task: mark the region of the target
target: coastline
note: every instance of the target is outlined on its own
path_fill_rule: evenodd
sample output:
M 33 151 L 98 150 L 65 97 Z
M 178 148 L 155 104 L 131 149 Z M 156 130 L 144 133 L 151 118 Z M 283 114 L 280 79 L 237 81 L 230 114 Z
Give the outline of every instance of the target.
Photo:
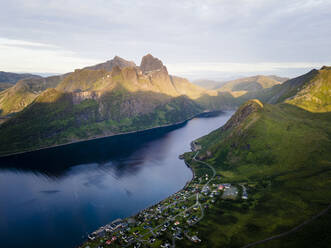
M 100 139 L 119 136 L 137 133 L 149 131 L 156 129 L 163 128 L 173 127 L 184 124 L 184 123 L 189 121 L 200 116 L 204 117 L 206 115 L 219 112 L 219 113 L 226 112 L 222 110 L 216 110 L 214 111 L 202 112 L 194 115 L 182 121 L 170 124 L 166 124 L 144 129 L 133 131 L 118 133 L 117 134 L 103 135 L 95 137 L 84 139 L 68 142 L 61 144 L 48 146 L 35 149 L 20 151 L 22 152 L 17 152 L 1 155 L 0 153 L 0 158 L 6 158 L 17 155 L 29 153 L 47 149 L 59 147 L 78 143 L 90 141 Z
M 184 159 L 179 158 L 177 159 L 183 160 L 184 164 L 191 170 L 192 174 L 192 178 L 186 182 L 184 186 L 175 192 L 163 199 L 154 204 L 149 206 L 145 208 L 140 210 L 134 214 L 127 216 L 120 220 L 125 220 L 136 216 L 140 213 L 156 206 L 160 204 L 165 201 L 174 196 L 183 190 L 194 180 L 195 176 L 195 172 L 192 166 Z M 89 239 L 87 239 L 77 246 L 77 248 L 83 248 L 83 247 L 88 240 Z M 100 226 L 98 230 L 99 230 L 107 225 L 106 223 L 106 225 Z M 117 220 L 112 220 L 110 223 L 111 223 Z M 191 152 L 194 152 L 192 149 Z

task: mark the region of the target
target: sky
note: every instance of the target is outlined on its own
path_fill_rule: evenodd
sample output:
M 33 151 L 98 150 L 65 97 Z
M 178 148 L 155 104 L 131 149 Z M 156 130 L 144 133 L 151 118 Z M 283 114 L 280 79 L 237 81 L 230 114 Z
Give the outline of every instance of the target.
M 293 77 L 324 65 L 331 65 L 331 0 L 158 0 L 16 0 L 0 0 L 0 70 L 16 72 L 51 73 L 65 73 L 75 69 L 109 60 L 116 55 L 140 64 L 141 57 L 149 52 L 163 61 L 171 74 L 182 76 L 192 79 L 204 78 L 209 79 L 221 79 L 260 74 L 272 74 Z

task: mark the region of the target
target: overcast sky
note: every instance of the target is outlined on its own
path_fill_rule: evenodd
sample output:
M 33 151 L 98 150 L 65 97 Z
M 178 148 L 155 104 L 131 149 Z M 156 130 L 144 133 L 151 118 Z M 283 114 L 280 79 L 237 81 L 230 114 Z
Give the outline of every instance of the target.
M 191 78 L 205 78 L 218 79 L 240 75 L 267 74 L 275 74 L 292 77 L 324 64 L 331 65 L 331 0 L 155 0 L 0 0 L 0 70 L 20 72 L 35 72 L 64 73 L 74 69 L 108 60 L 116 55 L 139 63 L 142 56 L 148 52 L 161 59 L 167 66 L 170 73 Z

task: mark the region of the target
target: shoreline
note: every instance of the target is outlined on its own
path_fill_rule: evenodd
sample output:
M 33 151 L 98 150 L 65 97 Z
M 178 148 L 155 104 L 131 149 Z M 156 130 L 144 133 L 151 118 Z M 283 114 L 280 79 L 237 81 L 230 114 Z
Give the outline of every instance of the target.
M 44 147 L 28 150 L 1 155 L 0 154 L 0 158 L 7 158 L 12 156 L 25 154 L 48 149 L 55 148 L 68 145 L 84 142 L 100 139 L 113 137 L 132 134 L 137 133 L 143 132 L 150 131 L 161 128 L 174 127 L 178 125 L 184 124 L 184 123 L 189 121 L 200 116 L 207 115 L 211 113 L 218 113 L 216 112 L 223 113 L 227 111 L 223 110 L 216 110 L 214 111 L 202 112 L 194 115 L 182 121 L 170 124 L 166 124 L 149 128 L 133 131 L 125 132 L 114 134 L 98 136 L 96 137 L 78 140 L 56 145 L 52 145 L 50 146 Z
M 163 199 L 154 204 L 151 205 L 145 208 L 140 210 L 132 215 L 121 218 L 121 220 L 124 220 L 135 217 L 136 216 L 140 213 L 153 207 L 156 206 L 164 201 L 165 201 L 172 197 L 178 193 L 183 190 L 193 181 L 195 177 L 195 173 L 194 169 L 190 165 L 184 158 L 182 159 L 178 158 L 179 160 L 183 160 L 184 164 L 189 168 L 192 173 L 192 178 L 186 182 L 184 186 L 175 192 Z M 77 246 L 77 248 L 83 248 L 83 245 L 89 240 L 87 239 Z M 104 225 L 98 227 L 100 228 L 96 229 L 98 230 L 101 228 L 106 226 L 107 224 Z M 108 224 L 114 222 L 115 220 L 110 221 Z M 191 152 L 194 152 L 192 149 Z

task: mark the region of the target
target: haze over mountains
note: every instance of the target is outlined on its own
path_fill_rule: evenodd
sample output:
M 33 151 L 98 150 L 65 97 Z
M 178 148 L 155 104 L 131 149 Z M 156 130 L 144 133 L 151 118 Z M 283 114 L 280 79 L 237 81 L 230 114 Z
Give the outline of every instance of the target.
M 267 102 L 282 94 L 289 92 L 288 88 L 292 83 L 281 83 L 284 78 L 259 76 L 230 81 L 217 90 L 208 90 L 191 83 L 186 79 L 170 75 L 161 60 L 148 54 L 142 58 L 140 66 L 136 66 L 134 62 L 127 61 L 117 56 L 107 62 L 84 68 L 62 75 L 43 78 L 38 77 L 22 79 L 10 88 L 0 92 L 0 114 L 6 121 L 0 127 L 0 135 L 8 146 L 0 148 L 2 154 L 37 148 L 131 131 L 135 131 L 167 124 L 177 123 L 204 111 L 234 109 L 248 99 L 257 98 Z
M 224 81 L 219 81 L 204 79 L 196 80 L 192 82 L 204 88 L 213 90 L 226 91 L 255 91 L 259 90 L 263 88 L 268 88 L 274 85 L 284 82 L 290 78 L 280 77 L 273 75 L 266 76 L 262 75 L 256 75 L 258 76 L 241 77 L 237 79 Z
M 228 109 L 233 107 L 232 97 L 228 94 L 222 94 L 215 91 L 208 91 L 191 83 L 185 79 L 169 75 L 167 69 L 160 60 L 149 54 L 142 58 L 141 65 L 137 66 L 133 63 L 117 57 L 110 61 L 87 68 L 79 69 L 64 75 L 42 78 L 20 80 L 15 86 L 0 93 L 0 107 L 2 116 L 11 117 L 0 128 L 0 134 L 10 145 L 5 150 L 13 152 L 75 141 L 83 139 L 97 137 L 130 131 L 134 131 L 166 124 L 171 124 L 185 120 L 207 109 Z
M 26 73 L 19 74 L 21 73 L 15 73 L 0 71 L 0 91 L 4 90 L 11 87 L 12 86 L 18 81 L 22 79 L 29 78 L 41 78 L 40 76 Z

